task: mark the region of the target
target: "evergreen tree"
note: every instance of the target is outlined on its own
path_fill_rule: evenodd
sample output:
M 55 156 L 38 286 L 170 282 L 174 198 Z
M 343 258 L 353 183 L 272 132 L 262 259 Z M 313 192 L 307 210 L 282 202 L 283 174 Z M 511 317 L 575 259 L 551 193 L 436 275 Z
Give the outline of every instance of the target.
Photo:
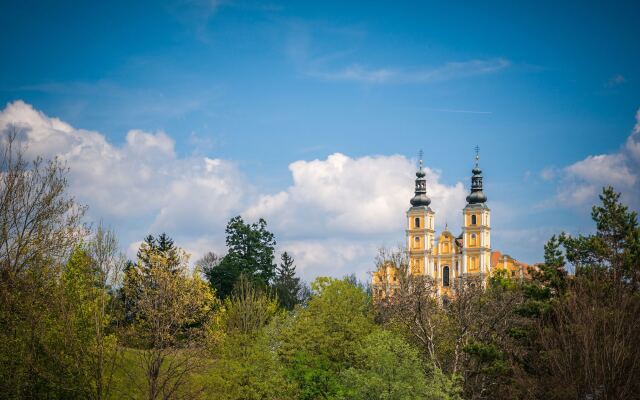
M 184 261 L 185 254 L 181 253 L 172 240 L 166 233 L 162 233 L 156 238 L 152 235 L 148 235 L 140 246 L 137 253 L 137 262 L 127 261 L 123 270 L 124 273 L 123 286 L 120 290 L 119 297 L 124 309 L 124 322 L 129 323 L 133 322 L 134 317 L 133 310 L 140 297 L 142 289 L 145 285 L 151 285 L 154 275 L 153 268 L 163 268 L 172 273 L 176 273 L 181 269 L 181 265 Z M 153 261 L 159 258 L 164 260 L 161 264 Z
M 230 295 L 239 277 L 242 273 L 255 285 L 265 288 L 271 284 L 275 276 L 274 249 L 276 242 L 273 234 L 266 229 L 267 225 L 265 220 L 261 219 L 256 223 L 251 224 L 245 223 L 241 216 L 237 216 L 230 220 L 226 228 L 226 243 L 228 250 L 227 254 L 218 265 L 205 273 L 211 285 L 222 300 Z
M 148 270 L 151 263 L 151 258 L 153 254 L 162 255 L 167 261 L 167 267 L 173 270 L 177 269 L 180 263 L 180 257 L 172 239 L 165 233 L 163 233 L 158 236 L 157 240 L 153 235 L 148 235 L 140 247 L 137 253 L 138 262 L 141 263 L 140 267 L 144 270 Z
M 295 305 L 300 303 L 300 294 L 302 287 L 301 288 L 300 278 L 296 276 L 295 270 L 294 259 L 285 251 L 281 256 L 281 262 L 276 272 L 276 276 L 274 280 L 274 289 L 277 295 L 280 306 L 287 310 L 292 310 L 295 306 Z
M 595 270 L 607 271 L 616 283 L 621 283 L 629 286 L 634 292 L 640 288 L 640 269 L 638 260 L 640 260 L 640 229 L 638 225 L 637 213 L 629 210 L 627 206 L 619 202 L 620 194 L 615 192 L 612 187 L 605 187 L 600 197 L 602 204 L 592 208 L 592 217 L 596 225 L 597 231 L 595 235 L 573 237 L 566 235 L 561 236 L 562 243 L 566 250 L 567 260 L 573 264 L 576 270 L 576 275 Z

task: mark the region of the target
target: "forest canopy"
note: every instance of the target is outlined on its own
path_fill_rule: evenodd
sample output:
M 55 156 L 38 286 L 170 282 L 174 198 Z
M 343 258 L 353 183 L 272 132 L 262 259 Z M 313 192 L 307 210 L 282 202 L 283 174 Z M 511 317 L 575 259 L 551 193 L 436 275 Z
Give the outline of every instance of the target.
M 455 281 L 456 295 L 446 303 L 437 300 L 430 278 L 403 275 L 395 296 L 374 302 L 367 284 L 352 277 L 320 277 L 308 285 L 297 274 L 295 261 L 289 252 L 276 253 L 276 239 L 264 218 L 252 223 L 235 216 L 226 227 L 226 254 L 211 252 L 192 263 L 189 255 L 166 233 L 145 237 L 134 260 L 128 260 L 120 251 L 116 233 L 100 222 L 95 226 L 85 224 L 85 208 L 69 195 L 66 166 L 59 160 L 25 160 L 14 130 L 3 134 L 0 170 L 0 398 L 6 399 L 390 399 L 632 399 L 640 393 L 640 230 L 636 213 L 628 209 L 612 187 L 603 188 L 599 204 L 593 207 L 594 234 L 573 236 L 559 231 L 544 246 L 544 259 L 526 280 L 514 279 L 497 270 L 486 282 Z M 401 271 L 407 267 L 401 250 L 382 252 L 377 265 L 392 263 Z

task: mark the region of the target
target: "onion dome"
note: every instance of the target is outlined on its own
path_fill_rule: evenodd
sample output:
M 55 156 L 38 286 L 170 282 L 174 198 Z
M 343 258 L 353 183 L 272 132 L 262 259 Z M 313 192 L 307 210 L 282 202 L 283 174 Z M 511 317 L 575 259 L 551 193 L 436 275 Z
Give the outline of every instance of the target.
M 416 173 L 415 188 L 415 193 L 414 197 L 410 200 L 410 204 L 414 207 L 418 207 L 423 206 L 428 207 L 431 201 L 431 199 L 427 196 L 426 191 L 426 174 L 423 168 L 423 162 L 420 158 L 419 165 L 419 169 Z
M 479 149 L 476 145 L 476 163 L 474 168 L 472 171 L 473 174 L 471 180 L 471 192 L 466 198 L 468 204 L 484 204 L 487 200 L 487 196 L 483 192 L 482 176 L 482 172 L 479 167 Z

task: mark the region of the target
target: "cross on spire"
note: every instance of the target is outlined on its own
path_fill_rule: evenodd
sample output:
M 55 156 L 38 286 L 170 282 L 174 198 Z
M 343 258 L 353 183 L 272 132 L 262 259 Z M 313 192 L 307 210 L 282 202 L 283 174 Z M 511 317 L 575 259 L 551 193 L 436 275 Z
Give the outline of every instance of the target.
M 476 163 L 476 167 L 478 166 L 479 160 L 479 147 L 477 144 L 475 147 L 475 151 L 476 155 L 475 157 Z
M 419 166 L 421 170 L 423 166 L 423 151 L 421 148 L 419 151 Z

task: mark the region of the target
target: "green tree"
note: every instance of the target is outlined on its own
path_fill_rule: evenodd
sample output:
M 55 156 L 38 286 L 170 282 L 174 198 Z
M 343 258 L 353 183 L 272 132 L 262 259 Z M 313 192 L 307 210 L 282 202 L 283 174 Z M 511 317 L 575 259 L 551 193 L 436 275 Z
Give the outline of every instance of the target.
M 363 339 L 361 343 L 356 346 L 354 365 L 342 372 L 342 376 L 346 397 L 352 399 L 373 400 L 377 399 L 394 400 L 425 399 L 427 392 L 427 388 L 423 365 L 418 351 L 410 345 L 400 336 L 387 331 L 377 329 Z
M 640 390 L 639 380 L 630 378 L 640 376 L 640 350 L 637 345 L 640 334 L 640 297 L 638 293 L 638 279 L 640 272 L 640 231 L 636 214 L 620 203 L 620 195 L 610 187 L 606 187 L 600 196 L 601 204 L 592 207 L 592 217 L 596 226 L 596 234 L 572 236 L 564 234 L 559 238 L 567 260 L 575 268 L 575 276 L 563 285 L 567 287 L 560 295 L 553 298 L 548 316 L 542 320 L 536 343 L 544 358 L 547 373 L 541 377 L 540 390 L 546 398 L 633 398 Z M 553 291 L 555 285 L 551 279 L 546 286 Z
M 374 328 L 371 299 L 365 292 L 347 281 L 321 277 L 312 282 L 313 295 L 305 307 L 298 310 L 285 325 L 282 331 L 282 342 L 279 349 L 280 355 L 289 375 L 298 385 L 300 392 L 299 396 L 303 399 L 332 398 L 340 395 L 345 390 L 341 374 L 356 362 L 356 350 L 362 341 Z
M 615 192 L 612 187 L 605 187 L 600 197 L 601 205 L 592 206 L 592 218 L 596 224 L 596 233 L 592 235 L 572 237 L 568 235 L 562 235 L 562 243 L 565 249 L 568 261 L 574 264 L 576 275 L 595 268 L 608 271 L 615 282 L 627 285 L 635 292 L 640 288 L 640 231 L 636 212 L 629 211 L 628 207 L 620 203 L 620 194 Z
M 206 397 L 229 400 L 252 399 L 294 399 L 295 386 L 286 379 L 285 371 L 275 352 L 278 321 L 278 306 L 277 301 L 252 285 L 242 274 L 232 294 L 225 300 L 215 319 L 216 323 L 212 330 L 212 354 L 216 360 L 211 372 L 210 391 Z
M 189 272 L 188 255 L 180 249 L 176 249 L 178 263 L 164 251 L 158 248 L 148 249 L 145 254 L 149 258 L 145 261 L 141 260 L 127 272 L 130 276 L 125 282 L 124 290 L 128 298 L 135 298 L 132 307 L 133 322 L 129 327 L 128 336 L 129 344 L 137 349 L 136 353 L 139 367 L 144 373 L 144 378 L 139 380 L 132 374 L 130 386 L 138 390 L 141 395 L 150 400 L 188 397 L 203 389 L 187 385 L 189 376 L 203 367 L 203 360 L 199 348 L 203 339 L 206 325 L 214 305 L 214 295 L 210 288 L 200 277 L 200 271 Z
M 267 230 L 267 222 L 262 218 L 256 223 L 251 224 L 245 223 L 241 216 L 237 216 L 230 220 L 226 228 L 226 243 L 228 250 L 227 254 L 218 265 L 206 272 L 206 276 L 219 297 L 223 299 L 230 295 L 239 277 L 242 273 L 253 283 L 263 288 L 267 288 L 275 277 L 274 248 L 276 244 L 273 234 Z
M 121 288 L 119 293 L 121 302 L 124 309 L 124 322 L 128 323 L 132 323 L 134 319 L 135 308 L 144 286 L 152 283 L 154 273 L 153 268 L 165 268 L 168 272 L 176 273 L 181 270 L 185 253 L 175 246 L 172 239 L 164 233 L 163 233 L 156 238 L 152 235 L 148 235 L 141 244 L 137 252 L 137 262 L 128 261 L 124 268 L 124 284 Z M 160 257 L 163 261 L 160 263 L 156 262 Z
M 86 235 L 86 230 L 81 222 L 86 208 L 79 205 L 67 193 L 67 167 L 59 160 L 46 161 L 39 157 L 29 163 L 23 156 L 24 149 L 19 140 L 21 131 L 13 125 L 0 133 L 0 220 L 0 399 L 63 397 L 78 388 L 63 387 L 62 374 L 56 375 L 58 354 L 51 341 L 51 332 L 59 328 L 60 321 L 55 312 L 60 273 L 71 252 Z
M 280 306 L 287 310 L 292 310 L 296 305 L 300 303 L 300 296 L 302 288 L 299 277 L 297 277 L 293 258 L 285 251 L 281 256 L 281 262 L 276 271 L 276 275 L 274 280 L 273 287 L 278 299 Z
M 156 238 L 152 235 L 147 236 L 137 252 L 137 258 L 141 269 L 145 271 L 152 267 L 151 258 L 155 253 L 161 253 L 166 260 L 166 267 L 171 270 L 180 268 L 180 258 L 178 249 L 175 246 L 173 241 L 166 233 L 162 233 Z

